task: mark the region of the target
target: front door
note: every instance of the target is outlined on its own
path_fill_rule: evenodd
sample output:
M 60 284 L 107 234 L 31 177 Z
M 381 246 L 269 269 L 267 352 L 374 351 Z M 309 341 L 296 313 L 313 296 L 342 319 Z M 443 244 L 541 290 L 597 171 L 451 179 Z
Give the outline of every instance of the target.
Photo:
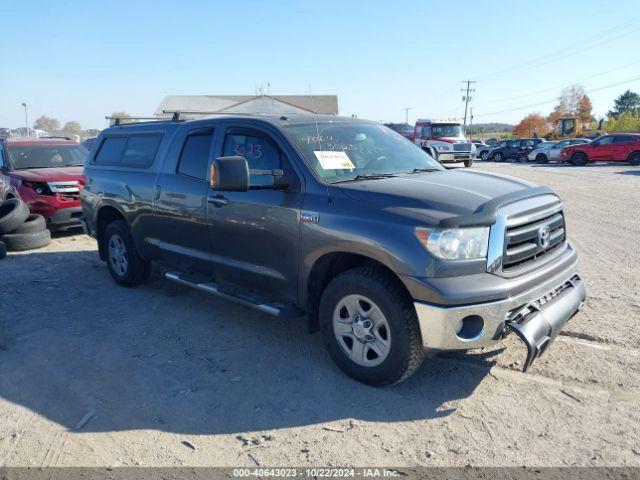
M 591 143 L 591 147 L 589 151 L 589 157 L 591 161 L 603 160 L 607 161 L 612 159 L 613 155 L 613 144 L 614 136 L 605 136 L 598 139 Z
M 219 152 L 221 156 L 243 156 L 248 162 L 251 171 L 250 190 L 246 192 L 220 192 L 209 190 L 209 196 L 223 200 L 209 203 L 208 209 L 211 225 L 211 239 L 213 247 L 213 274 L 217 281 L 252 288 L 261 293 L 287 301 L 296 301 L 297 295 L 299 216 L 302 199 L 301 182 L 285 153 L 285 141 L 272 133 L 258 129 L 228 124 L 221 143 Z M 281 168 L 291 180 L 287 189 L 273 188 L 273 176 L 263 172 Z

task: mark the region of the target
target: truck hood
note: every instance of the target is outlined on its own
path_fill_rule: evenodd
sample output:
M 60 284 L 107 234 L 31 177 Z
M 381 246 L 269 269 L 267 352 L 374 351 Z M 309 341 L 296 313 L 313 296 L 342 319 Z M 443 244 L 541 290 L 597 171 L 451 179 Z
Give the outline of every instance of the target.
M 483 205 L 495 198 L 515 192 L 534 188 L 536 185 L 527 181 L 503 175 L 458 169 L 435 172 L 428 172 L 374 180 L 366 180 L 336 185 L 351 199 L 375 205 L 387 212 L 399 214 L 430 223 L 436 223 L 444 218 L 474 214 Z
M 86 179 L 83 175 L 83 166 L 78 166 L 76 167 L 44 168 L 38 168 L 12 171 L 10 174 L 11 177 L 24 181 L 37 182 L 49 182 L 72 181 L 77 181 L 84 185 Z

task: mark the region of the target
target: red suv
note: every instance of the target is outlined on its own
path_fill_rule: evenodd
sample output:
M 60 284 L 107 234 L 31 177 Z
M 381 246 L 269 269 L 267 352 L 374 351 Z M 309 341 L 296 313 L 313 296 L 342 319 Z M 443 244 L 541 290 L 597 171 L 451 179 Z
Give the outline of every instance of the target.
M 51 230 L 64 229 L 80 225 L 81 209 L 79 198 L 80 192 L 84 185 L 83 166 L 88 153 L 86 148 L 70 139 L 51 137 L 47 138 L 5 139 L 0 141 L 0 184 L 3 180 L 14 188 L 20 197 L 29 207 L 31 212 L 44 216 Z
M 640 134 L 612 134 L 599 137 L 588 143 L 568 146 L 561 151 L 560 156 L 560 162 L 569 162 L 574 165 L 584 165 L 590 162 L 599 161 L 615 161 L 628 162 L 636 166 L 640 165 Z

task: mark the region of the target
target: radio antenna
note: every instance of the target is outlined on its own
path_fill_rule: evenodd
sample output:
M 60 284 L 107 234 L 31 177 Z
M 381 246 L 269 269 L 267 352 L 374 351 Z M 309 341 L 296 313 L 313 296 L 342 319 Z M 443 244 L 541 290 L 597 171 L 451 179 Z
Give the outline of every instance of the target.
M 312 104 L 313 111 L 314 115 L 314 119 L 319 147 L 319 151 L 322 151 L 321 139 L 319 131 L 319 126 L 317 118 L 317 110 L 314 97 L 312 93 L 311 84 L 309 84 L 309 93 Z M 325 182 L 326 192 L 327 196 L 328 204 L 331 205 L 332 201 L 330 194 L 329 187 L 326 181 Z

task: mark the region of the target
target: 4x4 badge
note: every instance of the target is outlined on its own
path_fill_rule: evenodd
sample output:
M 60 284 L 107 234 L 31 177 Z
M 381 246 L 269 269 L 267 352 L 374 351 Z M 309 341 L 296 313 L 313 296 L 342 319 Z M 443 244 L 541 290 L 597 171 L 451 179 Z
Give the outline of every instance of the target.
M 301 212 L 300 221 L 306 223 L 313 223 L 318 224 L 320 219 L 320 218 L 319 214 L 308 212 Z

